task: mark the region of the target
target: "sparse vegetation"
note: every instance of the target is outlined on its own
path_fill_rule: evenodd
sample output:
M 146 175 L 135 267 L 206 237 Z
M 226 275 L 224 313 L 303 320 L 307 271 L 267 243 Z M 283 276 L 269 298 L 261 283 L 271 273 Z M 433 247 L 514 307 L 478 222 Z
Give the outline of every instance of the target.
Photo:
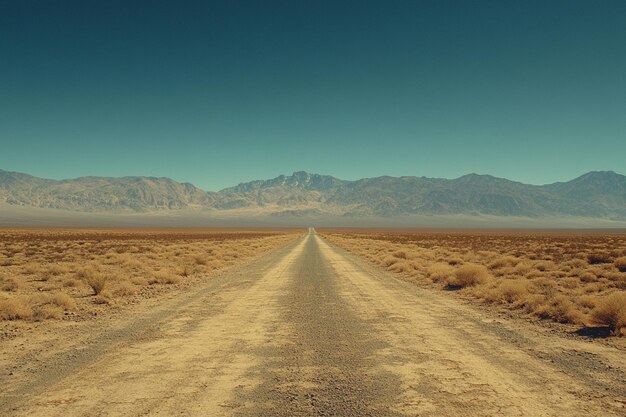
M 54 318 L 60 318 L 64 312 L 76 309 L 76 301 L 66 294 L 60 293 L 54 294 L 40 294 L 24 295 L 8 298 L 0 298 L 0 319 L 7 320 L 29 319 L 40 320 Z
M 353 230 L 320 230 L 324 237 L 386 269 L 395 272 L 408 281 L 458 290 L 461 294 L 501 308 L 511 309 L 542 319 L 574 324 L 599 324 L 611 327 L 614 334 L 626 333 L 624 313 L 626 282 L 626 234 L 616 232 L 611 235 L 589 232 L 506 232 L 493 231 L 471 232 L 416 232 Z
M 117 305 L 121 299 L 135 302 L 147 297 L 209 277 L 213 271 L 225 268 L 285 243 L 298 236 L 292 232 L 208 230 L 204 229 L 184 230 L 18 230 L 0 230 L 0 320 L 30 320 L 35 321 L 63 318 L 66 313 L 87 314 L 91 311 Z

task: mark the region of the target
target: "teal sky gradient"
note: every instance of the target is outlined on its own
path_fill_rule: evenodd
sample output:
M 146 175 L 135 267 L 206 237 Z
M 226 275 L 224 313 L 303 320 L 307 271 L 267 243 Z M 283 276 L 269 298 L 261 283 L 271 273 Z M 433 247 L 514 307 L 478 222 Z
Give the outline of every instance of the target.
M 613 170 L 626 174 L 626 1 L 616 1 L 304 1 L 92 1 L 0 0 L 0 168 L 51 178 L 138 175 L 166 176 L 214 191 L 239 182 L 303 170 L 351 179 L 384 175 L 409 175 L 454 178 L 474 171 L 534 184 L 568 180 L 590 170 Z

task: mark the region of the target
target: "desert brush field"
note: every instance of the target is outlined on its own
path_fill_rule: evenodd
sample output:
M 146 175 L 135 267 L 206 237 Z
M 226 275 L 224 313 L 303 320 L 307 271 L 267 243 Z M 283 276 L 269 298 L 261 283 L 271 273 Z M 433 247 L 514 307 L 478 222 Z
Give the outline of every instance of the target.
M 507 311 L 514 311 L 524 316 L 579 326 L 581 334 L 626 336 L 626 233 L 618 231 L 547 231 L 483 230 L 479 231 L 439 230 L 406 230 L 328 229 L 319 231 L 329 241 L 358 255 L 410 282 L 433 285 L 443 290 L 457 291 L 468 298 Z
M 0 229 L 0 320 L 18 327 L 20 322 L 39 322 L 49 320 L 83 320 L 127 304 L 135 303 L 172 289 L 188 286 L 200 280 L 209 279 L 214 273 L 257 256 L 286 243 L 297 236 L 293 230 L 185 229 L 109 229 L 97 230 L 75 229 Z
M 2 276 L 0 340 L 0 415 L 16 417 L 45 416 L 137 416 L 156 415 L 257 417 L 262 416 L 514 416 L 623 416 L 626 409 L 625 337 L 588 338 L 573 333 L 578 329 L 616 335 L 623 334 L 624 272 L 620 271 L 625 237 L 620 234 L 564 232 L 323 230 L 302 230 L 213 230 L 201 229 L 139 230 L 3 230 L 2 235 Z

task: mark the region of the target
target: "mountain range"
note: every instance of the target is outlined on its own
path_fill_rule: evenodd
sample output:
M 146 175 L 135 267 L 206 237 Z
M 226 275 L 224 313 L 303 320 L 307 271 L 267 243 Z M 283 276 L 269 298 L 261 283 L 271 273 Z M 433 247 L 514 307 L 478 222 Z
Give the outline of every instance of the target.
M 626 220 L 626 176 L 610 171 L 590 172 L 570 181 L 543 185 L 531 185 L 486 175 L 469 174 L 455 179 L 445 179 L 407 176 L 399 177 L 386 176 L 349 181 L 325 175 L 296 172 L 288 176 L 282 175 L 272 179 L 248 182 L 216 192 L 204 191 L 188 183 L 180 183 L 168 178 L 144 177 L 84 177 L 66 180 L 49 180 L 21 173 L 0 170 L 0 202 L 14 207 L 32 207 L 80 212 L 105 213 L 160 213 L 181 210 L 238 215 L 264 215 L 278 218 L 328 216 L 353 217 L 389 217 L 419 215 L 474 215 L 536 217 L 552 217 L 569 216 Z

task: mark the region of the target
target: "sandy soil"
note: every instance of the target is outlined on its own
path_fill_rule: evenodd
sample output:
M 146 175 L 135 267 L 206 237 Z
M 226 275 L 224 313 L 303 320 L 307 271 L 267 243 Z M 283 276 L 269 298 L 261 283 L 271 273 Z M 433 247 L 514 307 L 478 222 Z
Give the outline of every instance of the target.
M 626 415 L 626 363 L 623 349 L 580 338 L 568 338 L 519 321 L 505 321 L 449 296 L 405 283 L 311 234 L 248 264 L 234 269 L 194 289 L 133 307 L 132 314 L 64 327 L 0 342 L 0 416 L 137 416 L 141 415 L 298 416 L 620 416 Z

